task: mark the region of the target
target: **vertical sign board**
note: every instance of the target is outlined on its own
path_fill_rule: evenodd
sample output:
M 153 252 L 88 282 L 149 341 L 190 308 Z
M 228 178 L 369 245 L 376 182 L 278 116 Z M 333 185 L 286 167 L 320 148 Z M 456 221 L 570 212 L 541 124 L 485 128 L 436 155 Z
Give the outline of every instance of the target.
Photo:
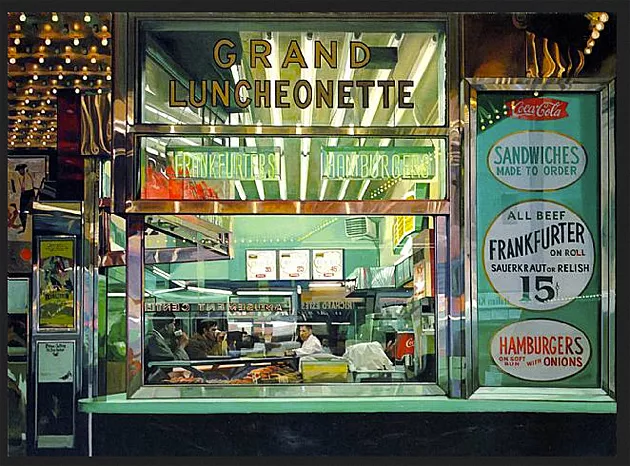
M 38 296 L 36 325 L 38 331 L 73 332 L 77 331 L 76 306 L 76 278 L 75 237 L 40 237 L 38 245 Z
M 49 340 L 37 342 L 37 378 L 35 398 L 36 412 L 36 429 L 35 436 L 38 448 L 73 448 L 75 433 L 75 345 L 75 341 Z
M 599 94 L 584 92 L 547 93 L 479 91 L 477 96 L 476 157 L 477 279 L 477 335 L 478 379 L 480 386 L 537 386 L 587 388 L 599 387 L 600 338 L 599 333 L 601 288 L 599 252 L 600 248 L 599 115 Z

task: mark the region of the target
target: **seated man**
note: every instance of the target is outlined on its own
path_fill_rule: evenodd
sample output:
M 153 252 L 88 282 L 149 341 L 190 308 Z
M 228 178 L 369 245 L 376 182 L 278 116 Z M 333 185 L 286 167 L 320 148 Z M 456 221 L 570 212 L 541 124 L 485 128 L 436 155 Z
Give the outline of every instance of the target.
M 159 311 L 154 314 L 153 319 L 153 330 L 148 334 L 145 350 L 145 363 L 160 361 L 189 360 L 188 354 L 186 353 L 185 349 L 189 342 L 188 336 L 183 332 L 178 336 L 175 331 L 176 325 L 175 313 L 168 311 Z M 157 374 L 159 368 L 150 368 L 147 366 L 148 379 L 160 378 L 164 378 L 165 373 L 169 371 L 169 368 L 162 368 L 163 373 Z
M 225 334 L 217 329 L 217 325 L 216 321 L 204 320 L 199 323 L 196 333 L 191 338 L 186 348 L 186 351 L 191 360 L 196 360 L 205 359 L 209 356 L 214 355 L 222 355 L 222 342 Z
M 311 325 L 299 325 L 299 335 L 302 342 L 302 347 L 288 352 L 287 353 L 300 357 L 323 352 L 323 349 L 320 341 L 313 333 Z

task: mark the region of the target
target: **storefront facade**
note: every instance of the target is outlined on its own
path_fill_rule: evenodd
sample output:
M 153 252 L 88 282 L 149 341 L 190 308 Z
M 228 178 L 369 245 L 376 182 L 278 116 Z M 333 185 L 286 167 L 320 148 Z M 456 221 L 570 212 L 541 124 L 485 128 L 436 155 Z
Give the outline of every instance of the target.
M 73 432 L 93 455 L 114 450 L 101 438 L 94 448 L 91 429 L 106 431 L 131 415 L 173 419 L 181 414 L 270 415 L 330 414 L 349 424 L 356 415 L 401 415 L 519 413 L 526 415 L 600 415 L 607 426 L 616 411 L 615 348 L 616 231 L 615 216 L 615 70 L 584 68 L 595 45 L 556 38 L 536 21 L 553 23 L 552 15 L 478 15 L 435 13 L 308 14 L 154 13 L 112 13 L 111 156 L 86 166 L 86 183 L 95 181 L 101 190 L 84 198 L 83 257 L 90 271 L 78 312 L 75 363 L 86 376 L 78 383 L 77 420 L 90 425 L 89 436 Z M 616 23 L 607 13 L 567 16 L 597 38 Z M 493 25 L 494 48 L 477 44 L 475 36 Z M 319 343 L 315 352 L 300 353 L 310 332 Z M 30 348 L 46 344 L 38 328 Z M 614 62 L 614 46 L 601 55 Z M 62 241 L 58 234 L 38 241 Z M 204 344 L 201 356 L 191 348 Z M 52 339 L 63 345 L 63 333 Z

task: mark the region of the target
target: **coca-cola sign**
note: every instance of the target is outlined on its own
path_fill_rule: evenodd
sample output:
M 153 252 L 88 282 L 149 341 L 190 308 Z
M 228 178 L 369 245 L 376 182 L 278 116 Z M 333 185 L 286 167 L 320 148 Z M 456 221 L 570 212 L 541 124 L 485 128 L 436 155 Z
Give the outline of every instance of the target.
M 509 117 L 527 120 L 555 120 L 568 117 L 567 109 L 568 103 L 566 102 L 550 98 L 536 98 L 538 97 L 519 100 L 513 100 L 506 103 Z

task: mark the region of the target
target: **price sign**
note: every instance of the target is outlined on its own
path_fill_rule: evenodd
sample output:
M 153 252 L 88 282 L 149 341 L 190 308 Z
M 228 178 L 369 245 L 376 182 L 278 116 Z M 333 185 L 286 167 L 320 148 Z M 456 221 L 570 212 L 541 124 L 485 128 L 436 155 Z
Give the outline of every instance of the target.
M 310 250 L 279 250 L 280 280 L 306 280 L 310 279 Z
M 316 280 L 320 279 L 335 280 L 340 280 L 344 278 L 343 273 L 343 250 L 339 249 L 340 250 L 313 250 L 313 279 Z
M 246 252 L 247 280 L 277 280 L 277 262 L 276 251 L 270 250 L 250 250 Z

